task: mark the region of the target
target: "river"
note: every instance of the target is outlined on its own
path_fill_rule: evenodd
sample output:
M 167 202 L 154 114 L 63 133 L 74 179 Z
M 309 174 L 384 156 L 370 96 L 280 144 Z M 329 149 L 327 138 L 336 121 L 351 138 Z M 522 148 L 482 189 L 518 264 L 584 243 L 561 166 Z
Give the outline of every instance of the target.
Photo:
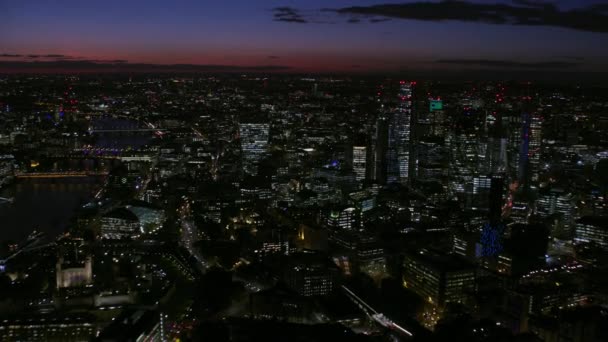
M 27 237 L 34 229 L 46 233 L 47 238 L 53 238 L 65 231 L 78 207 L 90 201 L 95 193 L 101 186 L 103 181 L 102 177 L 84 177 L 80 178 L 24 179 L 17 181 L 13 184 L 0 189 L 0 197 L 14 198 L 14 203 L 0 203 L 0 243 L 8 241 L 20 241 Z M 150 141 L 150 137 L 139 134 L 130 135 L 123 132 L 119 134 L 104 133 L 98 136 L 95 145 L 102 148 L 139 148 Z M 91 160 L 68 160 L 61 163 L 73 170 L 76 166 L 82 169 L 98 168 L 102 165 Z M 124 126 L 129 123 L 123 119 L 111 120 L 104 117 L 93 124 L 97 129 L 107 127 Z M 108 160 L 100 162 L 108 165 Z
M 34 230 L 43 231 L 49 237 L 54 237 L 64 232 L 73 214 L 77 208 L 90 200 L 93 194 L 101 185 L 101 179 L 97 177 L 84 177 L 82 178 L 43 179 L 25 179 L 5 188 L 0 192 L 3 197 L 14 198 L 14 202 L 0 204 L 0 241 L 21 241 Z

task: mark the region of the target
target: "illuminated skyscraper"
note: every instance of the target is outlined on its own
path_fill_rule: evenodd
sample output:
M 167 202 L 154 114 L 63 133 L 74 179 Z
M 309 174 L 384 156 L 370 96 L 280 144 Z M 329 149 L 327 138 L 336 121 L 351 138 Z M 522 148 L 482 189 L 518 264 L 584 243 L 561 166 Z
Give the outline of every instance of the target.
M 404 184 L 409 182 L 410 174 L 410 146 L 412 114 L 412 86 L 416 83 L 401 81 L 398 96 L 398 104 L 389 124 L 387 159 L 387 181 L 390 183 L 400 183 Z
M 525 112 L 522 116 L 522 130 L 520 147 L 519 154 L 519 160 L 517 164 L 518 170 L 517 174 L 520 183 L 526 183 L 527 177 L 527 171 L 529 167 L 529 153 L 530 131 L 530 114 Z
M 243 165 L 244 173 L 253 175 L 257 174 L 257 167 L 264 153 L 265 153 L 269 138 L 269 124 L 265 123 L 240 123 L 239 130 L 241 144 Z
M 542 133 L 542 124 L 543 118 L 541 114 L 535 111 L 530 110 L 530 105 L 528 105 L 522 117 L 522 134 L 520 152 L 520 156 L 518 166 L 518 177 L 521 183 L 526 184 L 528 180 L 533 182 L 537 182 L 539 177 L 539 169 L 541 149 Z
M 530 119 L 529 134 L 530 132 L 529 143 L 529 167 L 530 177 L 531 181 L 536 182 L 539 180 L 539 170 L 541 151 L 542 129 L 542 123 L 543 119 L 540 113 L 535 112 L 531 115 Z
M 366 172 L 367 158 L 367 148 L 364 146 L 353 146 L 353 169 L 355 173 L 355 178 L 357 181 L 361 181 L 365 179 Z
M 371 167 L 371 179 L 377 182 L 382 183 L 386 182 L 387 163 L 386 165 L 388 141 L 388 131 L 389 117 L 381 113 L 376 122 L 375 129 L 372 139 L 372 157 L 373 159 Z

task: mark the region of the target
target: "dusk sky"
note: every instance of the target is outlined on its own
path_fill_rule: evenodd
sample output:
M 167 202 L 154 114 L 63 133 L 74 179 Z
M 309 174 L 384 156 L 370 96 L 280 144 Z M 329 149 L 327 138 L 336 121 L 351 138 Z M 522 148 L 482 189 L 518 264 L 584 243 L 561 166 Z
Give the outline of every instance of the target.
M 492 69 L 594 71 L 608 72 L 608 3 L 599 1 L 472 1 L 368 1 L 356 0 L 322 1 L 316 0 L 284 1 L 124 0 L 87 1 L 77 0 L 22 0 L 18 1 L 0 1 L 0 71 L 19 71 L 27 69 L 50 70 L 54 68 L 70 70 L 104 68 L 143 68 L 177 64 L 200 65 L 211 70 L 235 69 L 306 72 L 345 71 L 349 72 L 421 70 Z

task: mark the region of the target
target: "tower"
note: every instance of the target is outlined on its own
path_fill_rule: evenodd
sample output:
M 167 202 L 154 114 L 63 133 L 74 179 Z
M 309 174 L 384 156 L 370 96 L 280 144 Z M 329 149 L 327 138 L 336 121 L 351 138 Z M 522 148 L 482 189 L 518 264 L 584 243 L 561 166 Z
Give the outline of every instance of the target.
M 355 173 L 355 178 L 357 181 L 361 181 L 365 179 L 366 172 L 367 156 L 367 147 L 363 146 L 353 146 L 353 150 L 352 157 L 353 161 L 352 165 Z
M 410 163 L 412 109 L 412 89 L 416 82 L 409 82 L 401 81 L 399 86 L 398 103 L 389 123 L 388 138 L 387 161 L 387 181 L 390 183 L 399 183 L 404 184 L 409 183 L 410 177 L 411 161 Z
M 386 183 L 387 167 L 386 163 L 388 143 L 388 137 L 389 117 L 384 114 L 380 114 L 376 121 L 374 134 L 372 138 L 371 155 L 373 159 L 371 162 L 371 179 L 377 182 L 382 183 Z
M 241 145 L 243 165 L 243 169 L 246 174 L 254 175 L 257 174 L 257 168 L 263 154 L 265 153 L 269 138 L 269 124 L 265 123 L 241 123 L 239 126 L 239 132 Z

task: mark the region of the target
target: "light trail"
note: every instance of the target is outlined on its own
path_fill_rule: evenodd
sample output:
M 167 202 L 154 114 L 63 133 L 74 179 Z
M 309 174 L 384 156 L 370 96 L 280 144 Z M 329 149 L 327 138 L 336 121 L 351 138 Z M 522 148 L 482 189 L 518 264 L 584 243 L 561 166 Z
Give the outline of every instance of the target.
M 346 286 L 342 285 L 342 289 L 345 290 L 352 300 L 353 298 L 355 302 L 361 307 L 361 305 L 365 306 L 372 314 L 366 311 L 366 314 L 379 324 L 387 328 L 391 329 L 395 329 L 411 337 L 413 336 L 413 333 L 402 327 L 384 315 L 385 314 L 380 313 L 349 289 Z

